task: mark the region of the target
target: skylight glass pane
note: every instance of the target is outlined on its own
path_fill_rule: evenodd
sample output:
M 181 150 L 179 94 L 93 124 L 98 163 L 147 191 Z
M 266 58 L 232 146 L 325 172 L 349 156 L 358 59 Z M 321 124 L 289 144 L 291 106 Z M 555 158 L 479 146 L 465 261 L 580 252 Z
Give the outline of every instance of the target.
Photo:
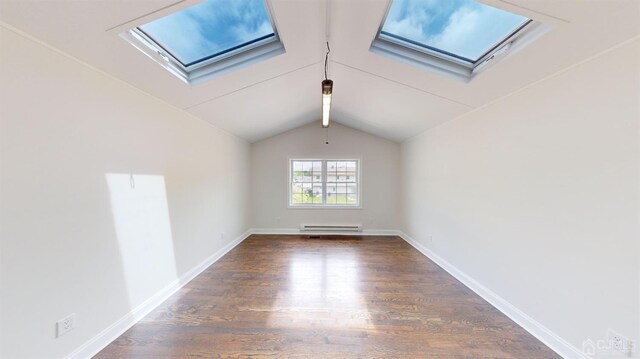
M 178 60 L 186 67 L 236 49 L 266 38 L 275 36 L 273 27 L 270 21 L 264 0 L 209 0 L 143 25 L 138 28 Z
M 530 20 L 525 17 L 514 14 L 470 0 L 393 0 L 392 4 L 382 29 L 382 34 L 397 38 L 473 63 L 523 25 Z

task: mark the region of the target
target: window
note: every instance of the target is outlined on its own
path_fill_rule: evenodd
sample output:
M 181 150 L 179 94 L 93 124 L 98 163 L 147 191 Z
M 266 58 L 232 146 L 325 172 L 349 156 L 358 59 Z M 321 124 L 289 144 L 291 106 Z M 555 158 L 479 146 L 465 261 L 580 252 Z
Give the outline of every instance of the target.
M 539 36 L 543 27 L 528 18 L 470 0 L 393 0 L 387 14 L 371 47 L 371 51 L 432 70 L 461 80 L 468 81 L 487 64 L 508 51 L 514 51 L 516 47 L 521 47 L 533 39 L 534 35 Z
M 328 207 L 359 207 L 359 160 L 323 160 L 297 159 L 290 161 L 289 205 L 295 207 L 315 207 L 319 206 Z
M 285 52 L 271 19 L 265 0 L 208 0 L 198 4 L 139 26 L 121 35 L 137 48 L 187 83 L 193 84 Z

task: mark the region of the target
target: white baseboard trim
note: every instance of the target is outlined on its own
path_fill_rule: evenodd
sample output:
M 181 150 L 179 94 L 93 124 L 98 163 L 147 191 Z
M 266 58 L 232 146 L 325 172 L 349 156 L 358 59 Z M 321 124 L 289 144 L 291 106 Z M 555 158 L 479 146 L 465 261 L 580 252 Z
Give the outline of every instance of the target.
M 450 274 L 463 284 L 480 296 L 539 340 L 558 354 L 564 358 L 577 358 L 584 359 L 588 357 L 577 348 L 553 332 L 483 285 L 420 243 L 403 232 L 397 234 L 408 243 Z
M 254 234 L 286 235 L 344 235 L 367 236 L 394 236 L 399 235 L 400 231 L 396 230 L 372 229 L 365 229 L 359 232 L 345 231 L 302 231 L 297 228 L 254 228 L 250 231 Z
M 248 230 L 193 268 L 138 306 L 67 356 L 66 359 L 80 359 L 91 358 L 156 308 L 172 295 L 214 263 L 252 234 L 251 230 Z

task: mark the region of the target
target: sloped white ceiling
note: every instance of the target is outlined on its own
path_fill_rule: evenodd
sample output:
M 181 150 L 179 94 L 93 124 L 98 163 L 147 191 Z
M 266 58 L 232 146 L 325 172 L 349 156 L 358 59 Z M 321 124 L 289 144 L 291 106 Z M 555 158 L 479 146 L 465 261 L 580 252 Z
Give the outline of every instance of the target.
M 326 32 L 330 35 L 332 51 L 329 75 L 335 82 L 332 120 L 396 141 L 400 141 L 497 99 L 640 34 L 640 0 L 581 1 L 559 0 L 482 0 L 490 5 L 521 14 L 554 25 L 552 31 L 467 84 L 450 79 L 371 53 L 368 48 L 383 18 L 389 0 L 331 0 L 327 22 L 326 0 L 269 0 L 279 32 L 286 48 L 285 54 L 195 86 L 186 85 L 117 36 L 117 30 L 152 16 L 159 16 L 193 4 L 196 0 L 103 0 L 83 1 L 61 0 L 0 0 L 0 20 L 202 119 L 250 141 L 256 141 L 312 121 L 320 120 L 320 89 Z

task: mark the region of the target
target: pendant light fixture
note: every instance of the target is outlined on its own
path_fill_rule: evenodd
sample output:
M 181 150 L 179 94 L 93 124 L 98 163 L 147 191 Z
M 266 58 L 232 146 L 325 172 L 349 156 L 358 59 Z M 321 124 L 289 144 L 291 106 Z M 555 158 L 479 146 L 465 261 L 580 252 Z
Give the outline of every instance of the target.
M 333 87 L 333 81 L 327 78 L 328 57 L 330 52 L 329 42 L 327 42 L 327 50 L 325 58 L 325 66 L 324 68 L 325 78 L 322 82 L 322 128 L 329 128 L 329 118 L 331 103 L 331 99 Z

